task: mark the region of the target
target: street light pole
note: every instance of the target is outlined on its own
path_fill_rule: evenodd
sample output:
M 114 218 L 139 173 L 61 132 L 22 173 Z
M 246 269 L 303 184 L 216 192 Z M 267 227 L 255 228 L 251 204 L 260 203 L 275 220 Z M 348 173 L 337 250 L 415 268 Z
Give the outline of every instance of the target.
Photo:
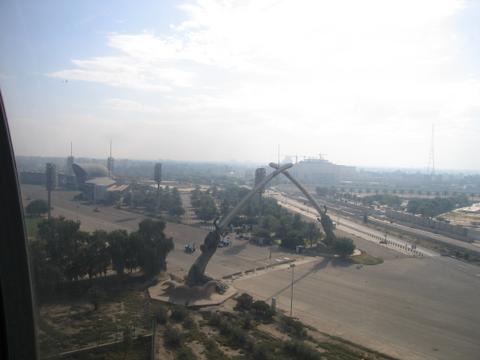
M 291 264 L 290 267 L 292 269 L 291 284 L 291 296 L 290 313 L 290 317 L 292 317 L 293 313 L 293 299 L 294 291 L 293 287 L 294 283 L 294 272 L 295 264 Z

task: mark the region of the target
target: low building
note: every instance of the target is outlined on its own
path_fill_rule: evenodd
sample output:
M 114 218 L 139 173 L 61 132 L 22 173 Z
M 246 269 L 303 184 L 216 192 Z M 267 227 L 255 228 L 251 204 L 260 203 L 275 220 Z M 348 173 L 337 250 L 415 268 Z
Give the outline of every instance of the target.
M 98 164 L 78 164 L 74 163 L 72 167 L 75 174 L 78 187 L 82 192 L 82 196 L 86 200 L 94 202 L 99 202 L 107 200 L 110 194 L 117 192 L 124 192 L 128 187 L 128 185 L 118 185 L 112 177 L 108 176 L 109 172 L 105 166 Z
M 37 185 L 41 185 L 45 186 L 46 184 L 46 173 L 44 172 L 22 171 L 20 174 L 19 179 L 21 184 Z

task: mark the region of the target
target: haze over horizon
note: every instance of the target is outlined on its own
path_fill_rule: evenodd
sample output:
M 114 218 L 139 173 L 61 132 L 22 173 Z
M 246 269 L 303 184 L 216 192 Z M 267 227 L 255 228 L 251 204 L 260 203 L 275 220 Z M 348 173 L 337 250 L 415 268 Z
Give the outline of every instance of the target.
M 435 169 L 479 170 L 480 100 L 480 3 L 453 0 L 333 2 L 301 1 L 174 1 L 137 3 L 126 1 L 85 2 L 66 5 L 59 1 L 51 1 L 59 11 L 52 16 L 42 4 L 32 0 L 19 3 L 7 0 L 0 5 L 1 52 L 0 81 L 16 155 L 66 156 L 73 140 L 75 156 L 102 158 L 107 157 L 110 138 L 114 144 L 114 158 L 165 159 L 193 161 L 247 161 L 263 163 L 277 159 L 277 145 L 281 144 L 281 154 L 314 156 L 321 152 L 333 163 L 366 167 L 413 168 L 424 169 L 428 165 L 432 124 L 435 124 Z M 21 6 L 22 21 L 38 31 L 28 32 L 17 19 L 6 18 L 7 8 Z

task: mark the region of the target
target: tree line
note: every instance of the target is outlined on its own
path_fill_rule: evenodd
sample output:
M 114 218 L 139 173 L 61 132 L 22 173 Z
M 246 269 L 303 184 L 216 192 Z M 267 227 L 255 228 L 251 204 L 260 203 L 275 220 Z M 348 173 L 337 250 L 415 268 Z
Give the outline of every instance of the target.
M 434 217 L 439 215 L 443 213 L 449 212 L 457 208 L 463 207 L 471 205 L 471 200 L 470 202 L 467 196 L 463 194 L 455 197 L 443 198 L 438 197 L 431 199 L 422 199 L 416 198 L 409 200 L 406 210 L 407 212 L 415 214 L 419 214 L 426 217 Z
M 211 193 L 210 189 L 206 191 L 201 191 L 198 186 L 192 191 L 191 198 L 191 203 L 197 218 L 205 222 L 213 220 L 218 214 L 218 210 L 214 198 Z
M 293 250 L 300 245 L 315 245 L 321 238 L 321 232 L 318 226 L 314 223 L 305 221 L 301 219 L 300 215 L 291 213 L 279 205 L 275 199 L 256 196 L 244 208 L 232 221 L 232 225 L 238 227 L 246 227 L 250 228 L 254 237 L 262 239 L 264 244 L 271 244 L 275 238 L 281 240 L 281 247 Z M 224 189 L 217 192 L 217 196 L 221 206 L 222 212 L 226 213 L 232 209 L 249 191 L 248 189 L 236 186 L 229 186 Z
M 127 193 L 123 201 L 126 206 L 137 207 L 144 207 L 146 211 L 154 213 L 158 210 L 159 211 L 167 212 L 171 216 L 182 216 L 185 212 L 178 189 L 174 187 L 158 188 L 158 198 L 157 195 L 157 189 L 149 186 L 134 186 L 131 192 Z
M 168 254 L 174 247 L 173 239 L 164 235 L 165 221 L 147 219 L 140 222 L 137 231 L 129 233 L 124 230 L 116 230 L 109 232 L 98 230 L 91 233 L 80 230 L 80 222 L 59 217 L 41 221 L 38 225 L 37 238 L 29 243 L 30 253 L 34 283 L 38 293 L 45 294 L 55 290 L 60 283 L 77 281 L 86 278 L 91 279 L 98 276 L 106 276 L 110 268 L 120 276 L 140 268 L 147 277 L 153 277 L 162 271 L 166 270 L 166 258 Z

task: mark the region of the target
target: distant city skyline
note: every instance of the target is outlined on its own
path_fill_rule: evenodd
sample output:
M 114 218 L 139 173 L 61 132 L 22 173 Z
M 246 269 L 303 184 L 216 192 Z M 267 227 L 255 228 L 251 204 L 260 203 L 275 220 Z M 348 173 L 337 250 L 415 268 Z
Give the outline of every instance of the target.
M 268 164 L 277 159 L 272 159 L 266 162 L 247 160 L 220 160 L 216 161 L 208 160 L 201 160 L 181 159 L 183 160 L 164 158 L 114 158 L 116 162 L 130 161 L 149 162 L 181 163 L 210 164 L 226 165 L 230 164 L 235 166 L 256 167 L 269 167 Z M 355 167 L 360 171 L 391 172 L 400 171 L 408 173 L 420 173 L 427 174 L 428 170 L 427 167 L 406 167 L 384 166 L 371 166 L 359 164 L 358 165 L 352 164 Z M 456 169 L 440 168 L 435 170 L 437 175 L 446 174 L 462 174 L 466 175 L 471 174 L 480 174 L 480 170 L 468 169 Z M 83 163 L 91 161 L 98 162 L 105 162 L 105 166 L 107 166 L 108 157 L 91 157 L 78 155 L 80 156 L 75 156 L 75 162 Z M 50 156 L 28 155 L 16 154 L 16 157 L 21 158 L 33 158 L 56 159 L 60 161 L 66 161 L 67 157 L 65 156 Z M 338 165 L 345 165 L 340 163 L 334 163 Z
M 276 159 L 278 143 L 282 154 L 314 155 L 322 152 L 333 163 L 366 167 L 428 168 L 432 127 L 435 123 L 435 169 L 480 170 L 478 158 L 480 130 L 480 2 L 450 0 L 362 1 L 347 0 L 334 2 L 269 0 L 231 2 L 210 0 L 186 1 L 52 1 L 49 5 L 33 0 L 16 1 L 7 0 L 0 3 L 0 83 L 17 155 L 67 156 L 72 140 L 75 154 L 96 158 L 108 155 L 109 141 L 113 141 L 115 158 L 226 162 L 231 161 L 265 163 Z

